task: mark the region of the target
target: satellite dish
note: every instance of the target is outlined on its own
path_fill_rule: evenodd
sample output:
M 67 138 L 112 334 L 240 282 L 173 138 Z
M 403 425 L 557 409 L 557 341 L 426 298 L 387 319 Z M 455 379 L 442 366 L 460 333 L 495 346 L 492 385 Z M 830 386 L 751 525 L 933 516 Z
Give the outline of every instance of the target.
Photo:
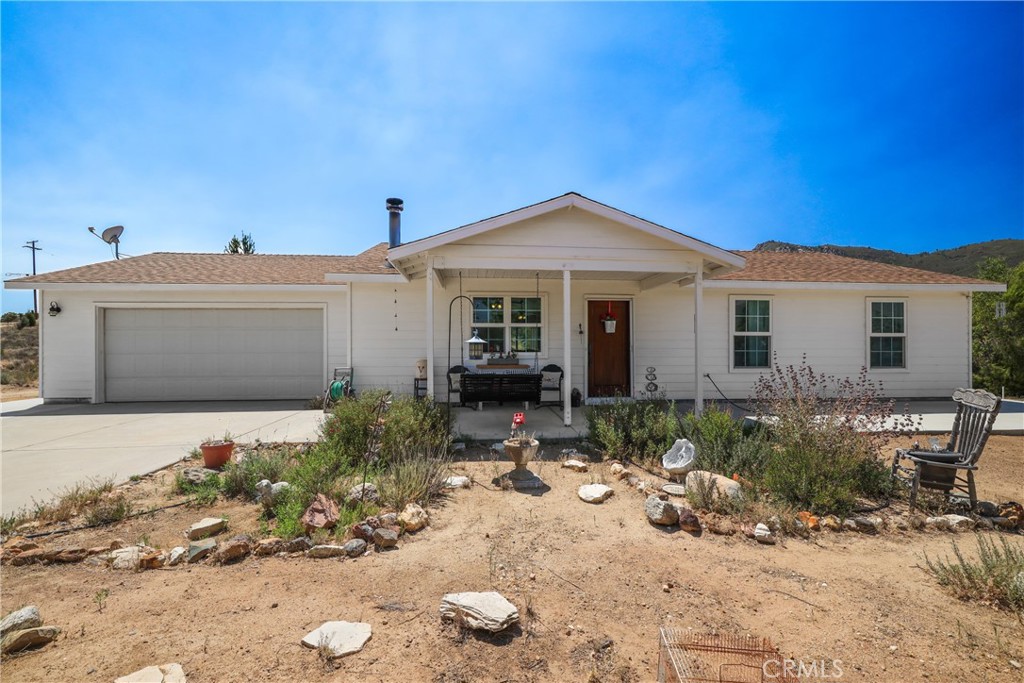
M 97 234 L 96 230 L 93 226 L 87 227 L 89 231 L 101 239 L 106 243 L 115 245 L 115 258 L 119 259 L 119 251 L 118 247 L 119 243 L 119 238 L 124 230 L 124 226 L 119 225 L 106 228 L 101 234 Z

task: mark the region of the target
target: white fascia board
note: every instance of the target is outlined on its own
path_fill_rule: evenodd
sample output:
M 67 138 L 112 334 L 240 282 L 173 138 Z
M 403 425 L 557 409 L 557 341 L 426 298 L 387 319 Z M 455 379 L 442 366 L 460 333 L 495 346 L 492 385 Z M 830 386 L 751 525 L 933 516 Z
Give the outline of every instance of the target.
M 389 249 L 388 258 L 393 262 L 421 253 L 425 251 L 564 208 L 574 206 L 692 250 L 733 270 L 743 268 L 747 262 L 743 257 L 626 213 L 578 195 L 565 195 L 553 199 L 442 233 Z
M 45 289 L 49 291 L 157 291 L 179 292 L 184 291 L 231 291 L 304 292 L 344 291 L 349 287 L 345 284 L 305 285 L 255 284 L 244 285 L 236 284 L 227 285 L 219 284 L 147 284 L 125 283 L 46 283 L 42 282 L 28 283 L 10 281 L 4 283 L 6 289 Z
M 876 291 L 910 291 L 933 292 L 1006 292 L 1006 285 L 997 283 L 987 284 L 922 284 L 876 283 L 818 282 L 782 282 L 770 281 L 708 280 L 704 282 L 704 288 L 723 289 L 798 290 L 824 290 L 835 291 L 839 290 Z
M 329 273 L 325 274 L 325 281 L 329 282 L 346 283 L 354 282 L 367 283 L 404 283 L 410 280 L 397 272 L 393 274 L 373 274 L 365 273 L 357 274 Z

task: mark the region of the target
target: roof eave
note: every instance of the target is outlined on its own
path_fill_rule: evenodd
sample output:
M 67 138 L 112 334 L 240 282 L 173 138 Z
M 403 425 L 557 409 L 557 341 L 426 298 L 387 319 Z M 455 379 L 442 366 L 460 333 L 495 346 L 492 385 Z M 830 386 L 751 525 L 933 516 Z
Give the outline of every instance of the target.
M 785 290 L 846 290 L 869 291 L 920 291 L 943 292 L 1006 292 L 1006 285 L 997 283 L 887 283 L 824 281 L 781 281 L 759 280 L 716 280 L 705 281 L 704 286 L 711 289 L 750 288 Z

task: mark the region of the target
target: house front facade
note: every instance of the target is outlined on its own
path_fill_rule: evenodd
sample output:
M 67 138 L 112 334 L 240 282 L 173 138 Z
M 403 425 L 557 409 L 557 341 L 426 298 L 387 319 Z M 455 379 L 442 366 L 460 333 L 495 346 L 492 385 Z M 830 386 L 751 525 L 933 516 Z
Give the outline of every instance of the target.
M 335 368 L 351 368 L 355 390 L 377 387 L 449 400 L 449 368 L 459 364 L 476 373 L 511 365 L 533 372 L 552 364 L 562 369 L 565 399 L 576 388 L 584 399 L 655 394 L 702 403 L 705 397 L 743 399 L 774 358 L 784 365 L 806 359 L 815 370 L 855 377 L 864 366 L 890 397 L 945 397 L 971 382 L 971 294 L 1004 290 L 1001 284 L 817 253 L 731 252 L 571 192 L 550 200 L 404 244 L 400 232 L 401 201 L 389 201 L 390 240 L 355 256 L 306 256 L 157 253 L 8 281 L 7 288 L 38 289 L 41 303 L 41 396 L 48 401 L 106 402 L 309 398 L 322 392 Z M 562 400 L 563 422 L 572 423 L 571 400 Z M 425 359 L 425 378 L 417 382 L 417 361 Z M 60 313 L 45 316 L 53 303 Z

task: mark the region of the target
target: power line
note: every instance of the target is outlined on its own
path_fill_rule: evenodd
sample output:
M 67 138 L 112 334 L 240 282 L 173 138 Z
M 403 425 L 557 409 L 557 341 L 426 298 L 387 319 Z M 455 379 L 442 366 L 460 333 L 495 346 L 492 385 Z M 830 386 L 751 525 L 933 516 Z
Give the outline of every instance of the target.
M 43 249 L 40 247 L 36 246 L 39 240 L 29 240 L 23 247 L 31 250 L 32 254 L 32 276 L 36 275 L 36 252 Z M 38 318 L 38 307 L 37 294 L 36 290 L 33 290 L 33 308 L 36 315 Z

